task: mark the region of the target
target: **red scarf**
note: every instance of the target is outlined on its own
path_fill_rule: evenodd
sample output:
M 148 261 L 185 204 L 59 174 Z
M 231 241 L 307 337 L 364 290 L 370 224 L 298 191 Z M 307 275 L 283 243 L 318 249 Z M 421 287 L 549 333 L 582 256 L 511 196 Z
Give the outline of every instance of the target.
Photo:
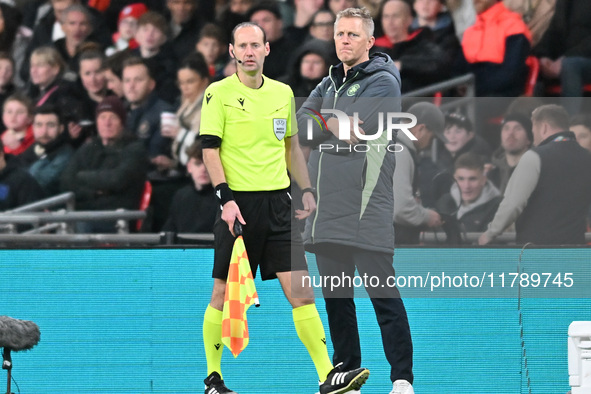
M 531 43 L 531 34 L 527 26 L 523 21 L 520 14 L 513 12 L 506 8 L 502 2 L 499 2 L 487 10 L 477 16 L 475 23 L 464 32 L 462 41 L 462 45 L 465 58 L 469 63 L 488 62 L 499 64 L 503 63 L 505 52 L 506 38 L 513 35 L 523 34 Z
M 34 137 L 32 125 L 30 125 L 27 129 L 25 134 L 22 140 L 20 145 L 15 149 L 11 149 L 4 145 L 4 150 L 5 154 L 18 155 L 22 153 L 35 142 Z

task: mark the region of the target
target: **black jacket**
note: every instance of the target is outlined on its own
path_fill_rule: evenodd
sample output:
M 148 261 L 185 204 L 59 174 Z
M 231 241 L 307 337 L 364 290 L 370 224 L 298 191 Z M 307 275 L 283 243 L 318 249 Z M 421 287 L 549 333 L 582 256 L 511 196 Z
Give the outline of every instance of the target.
M 104 146 L 98 137 L 80 147 L 71 159 L 61 176 L 61 188 L 63 192 L 70 191 L 75 192 L 77 209 L 86 210 L 112 210 L 120 208 L 131 209 L 138 209 L 146 178 L 146 174 L 148 165 L 147 154 L 142 143 L 131 136 L 126 135 L 112 146 Z
M 17 160 L 9 155 L 5 155 L 6 162 L 6 166 L 0 170 L 0 212 L 15 208 L 20 206 L 40 200 L 44 198 L 44 193 L 41 187 L 35 179 L 24 169 L 18 166 Z
M 547 57 L 556 59 L 562 56 L 575 57 L 591 57 L 591 2 L 587 0 L 557 0 L 555 11 L 551 20 L 548 28 L 537 45 L 533 49 L 533 53 L 539 57 Z
M 389 55 L 393 60 L 401 62 L 401 68 L 400 72 L 402 83 L 402 92 L 405 93 L 440 81 L 445 79 L 450 75 L 453 64 L 449 60 L 445 53 L 440 46 L 435 43 L 433 34 L 431 30 L 427 28 L 423 28 L 417 30 L 410 35 L 408 40 L 397 43 L 392 48 L 381 47 L 377 46 L 372 49 L 372 53 L 377 52 L 383 52 Z

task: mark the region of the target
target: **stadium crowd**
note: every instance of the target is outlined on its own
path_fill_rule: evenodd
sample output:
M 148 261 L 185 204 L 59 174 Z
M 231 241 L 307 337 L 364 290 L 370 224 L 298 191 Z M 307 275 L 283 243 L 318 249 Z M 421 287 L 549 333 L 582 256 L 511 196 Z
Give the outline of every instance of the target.
M 543 143 L 536 138 L 542 124 L 573 131 L 579 145 L 591 151 L 591 110 L 582 98 L 591 79 L 591 3 L 586 0 L 282 0 L 205 0 L 28 0 L 24 2 L 0 1 L 0 133 L 0 211 L 11 209 L 35 199 L 74 190 L 78 207 L 88 210 L 137 209 L 148 180 L 152 190 L 148 221 L 144 221 L 142 231 L 212 232 L 216 202 L 202 159 L 199 135 L 200 114 L 206 86 L 236 72 L 235 60 L 228 52 L 229 36 L 235 25 L 248 20 L 261 25 L 272 48 L 264 63 L 264 75 L 289 84 L 296 97 L 306 97 L 338 61 L 333 39 L 335 15 L 346 8 L 363 6 L 370 10 L 376 24 L 374 52 L 384 52 L 392 58 L 400 71 L 403 94 L 471 72 L 475 77 L 475 91 L 478 98 L 498 97 L 501 104 L 476 104 L 475 119 L 461 109 L 439 114 L 433 109 L 420 109 L 417 122 L 434 134 L 417 144 L 401 141 L 409 151 L 409 171 L 400 182 L 408 182 L 408 196 L 398 196 L 406 211 L 393 214 L 402 243 L 416 243 L 418 238 L 404 234 L 442 227 L 450 234 L 477 232 L 488 234 L 487 243 L 519 218 L 505 219 L 493 235 L 488 229 L 500 204 L 507 209 L 503 195 L 519 186 L 511 182 L 512 173 L 525 153 Z M 588 166 L 582 173 L 564 175 L 555 185 L 543 175 L 548 161 L 573 159 L 572 150 L 557 155 L 541 153 L 542 167 L 539 184 L 527 195 L 535 197 L 538 188 L 572 190 L 580 200 L 558 199 L 538 207 L 543 210 L 552 205 L 586 204 L 588 213 L 591 196 Z M 554 95 L 561 107 L 541 114 L 532 126 L 532 113 L 538 104 L 519 100 L 518 96 L 533 95 L 540 97 Z M 94 228 L 83 223 L 76 229 L 81 232 L 116 232 L 112 222 Z M 462 89 L 450 89 L 445 95 L 462 96 Z M 581 165 L 591 161 L 577 152 Z M 591 214 L 581 220 L 587 227 Z

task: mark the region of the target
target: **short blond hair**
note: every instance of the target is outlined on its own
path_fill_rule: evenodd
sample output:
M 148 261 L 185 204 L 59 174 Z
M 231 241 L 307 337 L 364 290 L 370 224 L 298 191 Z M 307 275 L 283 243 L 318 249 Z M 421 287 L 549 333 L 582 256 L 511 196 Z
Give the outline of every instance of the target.
M 59 66 L 60 73 L 66 68 L 66 64 L 59 52 L 53 47 L 47 46 L 43 46 L 35 49 L 31 54 L 31 61 L 35 57 L 52 67 Z
M 357 8 L 355 7 L 351 7 L 339 12 L 336 17 L 335 24 L 335 30 L 337 24 L 341 18 L 359 18 L 361 19 L 366 32 L 368 35 L 368 37 L 372 37 L 374 32 L 375 27 L 373 19 L 368 9 L 364 7 Z

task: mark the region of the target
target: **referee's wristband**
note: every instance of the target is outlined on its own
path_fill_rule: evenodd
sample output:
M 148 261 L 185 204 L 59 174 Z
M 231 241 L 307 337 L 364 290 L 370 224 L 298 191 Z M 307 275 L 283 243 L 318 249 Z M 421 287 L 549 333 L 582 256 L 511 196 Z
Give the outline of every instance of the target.
M 233 192 L 232 191 L 229 187 L 227 183 L 219 183 L 215 188 L 215 195 L 218 199 L 222 207 L 223 206 L 228 202 L 234 200 Z
M 313 194 L 314 198 L 317 198 L 317 193 L 316 188 L 310 187 L 302 189 L 302 194 L 309 192 Z

